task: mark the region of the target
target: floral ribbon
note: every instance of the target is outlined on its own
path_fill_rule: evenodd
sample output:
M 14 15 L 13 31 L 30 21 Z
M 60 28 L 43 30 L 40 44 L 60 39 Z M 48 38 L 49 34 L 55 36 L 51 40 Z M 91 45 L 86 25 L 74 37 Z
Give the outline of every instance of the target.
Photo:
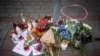
M 62 7 L 60 11 L 62 15 L 69 19 L 73 19 L 73 18 L 64 13 L 64 9 L 68 7 L 78 7 L 82 8 L 85 12 L 85 16 L 82 18 L 77 20 L 82 20 L 86 19 L 88 15 L 88 11 L 82 6 L 80 5 L 75 4 L 71 5 L 65 6 L 63 8 Z

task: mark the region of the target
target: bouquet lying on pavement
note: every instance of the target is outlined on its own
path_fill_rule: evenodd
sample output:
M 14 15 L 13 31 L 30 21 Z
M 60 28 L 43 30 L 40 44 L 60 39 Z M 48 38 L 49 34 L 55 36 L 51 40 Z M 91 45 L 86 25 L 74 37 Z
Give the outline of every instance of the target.
M 59 55 L 60 47 L 62 50 L 66 50 L 66 49 L 70 43 L 71 44 L 76 48 L 80 48 L 80 45 L 84 43 L 86 43 L 92 39 L 91 37 L 92 35 L 92 27 L 91 27 L 87 24 L 79 21 L 79 20 L 74 19 L 66 20 L 61 17 L 60 16 L 56 24 L 52 24 L 54 23 L 50 20 L 52 19 L 51 16 L 46 16 L 43 18 L 39 18 L 34 20 L 30 19 L 27 23 L 26 21 L 22 16 L 23 22 L 21 23 L 13 23 L 13 31 L 11 35 L 11 38 L 14 43 L 17 43 L 22 42 L 30 44 L 35 38 L 35 41 L 38 41 L 36 42 L 40 44 L 35 47 L 38 51 L 40 51 L 46 55 L 49 55 L 54 56 L 53 49 L 54 47 L 55 49 L 57 54 L 58 54 L 57 56 Z M 28 45 L 28 46 L 32 46 L 33 45 Z M 28 49 L 27 45 L 25 45 L 27 47 Z

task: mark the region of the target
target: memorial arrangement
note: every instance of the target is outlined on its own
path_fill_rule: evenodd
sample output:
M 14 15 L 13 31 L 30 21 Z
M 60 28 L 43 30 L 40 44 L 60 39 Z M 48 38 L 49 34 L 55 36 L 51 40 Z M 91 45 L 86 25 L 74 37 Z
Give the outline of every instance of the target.
M 21 55 L 28 56 L 29 56 L 32 51 L 33 56 L 36 55 L 52 56 L 59 56 L 61 50 L 67 50 L 67 47 L 70 47 L 72 50 L 72 55 L 74 51 L 74 49 L 80 49 L 80 50 L 84 49 L 84 45 L 89 42 L 91 42 L 92 38 L 92 27 L 89 25 L 79 20 L 75 19 L 71 18 L 73 19 L 64 19 L 60 16 L 56 22 L 57 23 L 53 23 L 53 19 L 50 15 L 46 15 L 46 16 L 35 19 L 27 19 L 27 21 L 23 15 L 22 13 L 21 16 L 22 22 L 14 22 L 13 24 L 13 28 L 11 32 L 11 36 L 10 37 L 11 39 L 16 45 L 13 49 L 12 51 Z M 35 41 L 37 43 L 32 43 Z

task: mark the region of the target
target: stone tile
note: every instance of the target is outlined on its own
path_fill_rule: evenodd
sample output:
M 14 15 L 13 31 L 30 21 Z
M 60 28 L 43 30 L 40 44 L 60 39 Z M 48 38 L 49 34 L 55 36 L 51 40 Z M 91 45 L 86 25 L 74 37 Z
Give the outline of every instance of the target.
M 25 6 L 24 4 L 23 9 L 31 8 L 32 6 L 27 5 Z M 35 6 L 35 5 L 34 4 L 34 6 Z
M 10 29 L 11 23 L 7 22 L 0 22 L 0 29 L 1 29 L 5 30 Z
M 6 29 L 8 24 L 7 22 L 0 22 L 0 29 Z
M 13 42 L 10 40 L 5 40 L 5 41 L 0 48 L 0 50 L 3 50 L 1 51 L 5 50 L 8 51 L 6 50 L 12 51 L 13 47 Z
M 17 9 L 17 11 L 15 12 L 21 13 L 25 13 L 27 11 L 24 9 Z
M 80 50 L 75 50 L 74 55 L 75 56 L 81 56 L 82 54 L 81 55 Z
M 9 13 L 3 12 L 1 14 L 0 12 L 0 17 L 8 17 L 9 15 Z
M 35 9 L 35 12 L 38 13 L 45 12 L 44 8 L 39 8 L 41 9 Z
M 94 21 L 92 26 L 93 26 L 94 37 L 99 37 L 100 36 L 99 32 L 100 34 L 99 30 L 100 26 L 100 22 L 98 21 Z M 97 25 L 98 25 L 98 26 L 97 27 Z
M 86 55 L 84 56 L 100 56 L 100 50 L 94 50 L 90 51 L 86 51 Z
M 0 30 L 0 35 L 3 35 L 1 36 L 0 37 L 0 38 L 5 37 L 7 35 L 8 31 L 9 30 Z
M 39 17 L 39 13 L 30 13 L 30 17 Z
M 8 25 L 7 29 L 8 27 L 8 30 L 11 30 L 13 26 L 13 22 L 9 22 Z
M 25 9 L 26 13 L 29 12 L 35 12 L 35 10 L 31 8 L 27 8 Z
M 95 50 L 94 42 L 90 42 L 92 43 L 87 43 L 85 49 L 86 47 L 87 52 L 89 50 Z
M 0 51 L 0 56 L 12 56 L 12 52 L 10 51 Z
M 14 5 L 9 4 L 11 5 L 6 5 L 6 7 L 4 8 L 9 9 L 13 9 L 14 7 Z
M 7 13 L 16 13 L 17 9 L 13 9 L 15 8 L 11 9 L 7 9 Z
M 94 46 L 96 50 L 100 50 L 100 41 L 95 41 L 94 44 Z
M 0 10 L 1 14 L 3 12 L 7 12 L 7 9 L 5 8 L 1 8 Z M 1 5 L 4 7 L 6 6 Z
M 75 0 L 61 0 L 61 2 L 70 2 Z
M 70 51 L 61 51 L 60 56 L 71 56 L 70 53 Z
M 41 6 L 40 6 L 36 4 L 36 5 L 31 6 L 31 8 L 36 9 L 41 9 Z
M 8 30 L 0 30 L 0 35 L 1 33 L 0 40 L 0 47 L 2 47 L 3 43 L 5 40 L 7 36 Z
M 20 13 L 16 12 L 15 13 L 11 13 L 10 12 L 9 17 L 19 17 L 20 15 Z
M 1 22 L 5 22 L 3 23 L 8 22 L 6 23 L 11 22 L 19 22 L 20 18 L 20 17 L 0 17 L 1 18 L 0 21 Z
M 44 9 L 45 12 L 53 12 L 53 9 L 52 9 L 46 8 L 48 9 Z
M 73 56 L 71 55 L 77 56 L 81 56 L 80 51 L 78 50 L 74 50 L 74 54 L 73 55 L 72 51 L 70 51 L 64 50 L 66 51 L 62 51 L 60 52 L 60 56 Z
M 0 9 L 5 8 L 5 6 L 4 5 L 0 5 Z M 0 10 L 0 12 L 1 12 L 1 11 Z
M 11 9 L 22 9 L 23 7 L 23 6 L 20 2 L 16 2 L 12 5 L 15 6 Z
M 22 55 L 12 52 L 13 53 L 12 56 L 22 56 Z
M 3 42 L 1 48 L 0 46 L 0 50 L 3 50 L 1 51 L 6 50 L 7 50 L 11 51 L 13 47 L 13 43 L 14 44 L 9 37 L 10 33 L 9 35 L 10 32 L 10 30 L 6 36 L 5 34 L 5 40 Z

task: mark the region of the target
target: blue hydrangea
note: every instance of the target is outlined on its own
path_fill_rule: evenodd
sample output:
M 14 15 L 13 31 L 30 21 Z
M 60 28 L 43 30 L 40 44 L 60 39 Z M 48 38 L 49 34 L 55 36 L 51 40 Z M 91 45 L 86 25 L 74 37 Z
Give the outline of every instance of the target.
M 58 25 L 58 29 L 61 30 L 65 29 L 64 24 L 60 24 L 62 25 Z
M 65 31 L 65 27 L 64 24 L 60 24 L 62 25 L 58 25 L 58 31 L 60 32 L 60 36 L 61 35 L 66 39 L 68 39 L 68 32 Z
M 66 31 L 62 31 L 61 33 L 60 31 L 60 35 L 61 35 L 65 38 L 63 39 L 68 39 L 68 33 Z

